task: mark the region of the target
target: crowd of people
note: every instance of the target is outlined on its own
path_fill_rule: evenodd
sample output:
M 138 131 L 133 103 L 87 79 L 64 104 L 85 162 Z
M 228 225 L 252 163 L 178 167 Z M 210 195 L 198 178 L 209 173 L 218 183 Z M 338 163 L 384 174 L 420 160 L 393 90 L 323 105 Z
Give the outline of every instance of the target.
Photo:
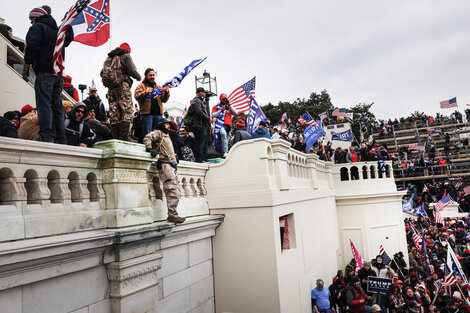
M 369 261 L 364 261 L 362 267 L 357 265 L 354 257 L 344 270 L 339 270 L 327 287 L 322 279 L 318 279 L 316 285 L 311 294 L 313 312 L 320 313 L 335 311 L 346 312 L 375 312 L 387 311 L 391 313 L 432 313 L 441 312 L 450 313 L 469 312 L 468 287 L 467 278 L 470 273 L 470 218 L 461 219 L 457 218 L 445 219 L 443 223 L 435 223 L 429 217 L 421 217 L 417 219 L 404 219 L 408 249 L 408 265 L 402 252 L 395 253 L 393 257 L 389 257 L 386 251 Z M 388 279 L 388 289 L 378 293 L 370 292 L 368 288 L 369 277 L 376 277 Z M 461 270 L 445 268 L 447 263 L 448 249 L 452 250 L 458 260 Z M 414 234 L 419 235 L 419 241 L 415 238 Z

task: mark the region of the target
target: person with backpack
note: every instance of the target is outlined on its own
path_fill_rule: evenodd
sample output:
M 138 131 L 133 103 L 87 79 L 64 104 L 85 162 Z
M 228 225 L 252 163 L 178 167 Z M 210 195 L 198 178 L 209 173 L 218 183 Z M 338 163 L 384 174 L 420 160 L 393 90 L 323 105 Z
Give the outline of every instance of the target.
M 128 43 L 122 43 L 121 45 L 110 52 L 105 62 L 102 70 L 100 74 L 102 79 L 103 85 L 108 88 L 109 116 L 109 120 L 114 140 L 118 139 L 126 141 L 133 141 L 130 136 L 134 109 L 132 102 L 132 97 L 130 88 L 132 87 L 132 79 L 141 80 L 141 77 L 136 68 L 130 55 L 131 49 Z
M 156 94 L 151 98 L 146 98 L 150 95 L 157 89 L 163 88 L 155 83 L 156 71 L 151 68 L 146 68 L 144 75 L 144 81 L 136 87 L 134 97 L 139 103 L 141 119 L 143 123 L 144 132 L 144 136 L 152 131 L 152 126 L 154 122 L 158 122 L 158 120 L 163 119 L 163 103 L 166 103 L 170 97 L 169 89 L 166 85 L 163 89 L 165 91 L 161 94 Z
M 67 145 L 85 147 L 89 147 L 93 145 L 96 141 L 96 136 L 93 132 L 88 124 L 84 120 L 87 115 L 87 109 L 86 105 L 82 102 L 77 102 L 69 113 L 67 113 L 66 118 L 64 123 Z

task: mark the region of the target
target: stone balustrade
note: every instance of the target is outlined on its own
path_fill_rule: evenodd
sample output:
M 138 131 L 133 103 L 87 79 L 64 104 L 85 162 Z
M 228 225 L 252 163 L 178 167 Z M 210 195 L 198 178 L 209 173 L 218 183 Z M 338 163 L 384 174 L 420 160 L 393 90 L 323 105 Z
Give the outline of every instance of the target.
M 5 241 L 61 234 L 94 229 L 111 228 L 147 224 L 166 219 L 167 213 L 165 198 L 155 165 L 143 145 L 112 140 L 98 143 L 92 148 L 85 148 L 0 137 L 0 240 Z M 182 197 L 178 210 L 182 216 L 191 216 L 208 214 L 209 210 L 206 201 L 205 175 L 209 165 L 186 162 L 181 162 L 178 170 Z
M 379 171 L 377 162 L 361 162 L 338 164 L 334 164 L 332 168 L 332 174 L 334 183 L 337 188 L 341 188 L 341 196 L 349 196 L 355 194 L 366 194 L 371 192 L 372 188 L 377 192 L 392 192 L 396 191 L 396 186 L 393 174 L 392 165 L 391 161 L 386 161 L 384 167 L 385 171 L 383 172 Z

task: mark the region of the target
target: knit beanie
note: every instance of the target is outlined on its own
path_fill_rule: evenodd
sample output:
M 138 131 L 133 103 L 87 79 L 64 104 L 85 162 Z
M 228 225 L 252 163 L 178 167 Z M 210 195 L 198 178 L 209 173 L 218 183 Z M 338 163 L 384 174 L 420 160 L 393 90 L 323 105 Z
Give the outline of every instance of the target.
M 32 9 L 29 14 L 29 19 L 31 19 L 39 17 L 43 15 L 50 14 L 51 14 L 51 9 L 49 6 L 45 5 L 43 5 L 43 6 Z
M 127 51 L 130 55 L 131 52 L 131 49 L 128 43 L 126 42 L 122 43 L 119 47 L 120 48 Z
M 241 118 L 236 124 L 236 128 L 245 128 L 246 124 L 245 123 L 245 118 Z

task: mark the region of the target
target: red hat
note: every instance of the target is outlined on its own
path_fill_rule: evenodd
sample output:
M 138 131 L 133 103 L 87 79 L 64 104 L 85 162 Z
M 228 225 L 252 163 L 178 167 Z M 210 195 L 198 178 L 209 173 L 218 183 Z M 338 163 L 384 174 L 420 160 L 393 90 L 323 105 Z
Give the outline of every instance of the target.
M 131 52 L 131 49 L 128 43 L 126 42 L 122 43 L 119 47 L 120 48 L 127 51 L 130 55 Z
M 403 284 L 403 281 L 399 280 L 397 280 L 396 283 L 399 284 Z
M 219 98 L 219 100 L 226 99 L 228 99 L 228 96 L 224 93 L 222 93 Z
M 24 115 L 28 114 L 31 110 L 36 110 L 36 107 L 32 107 L 32 106 L 28 104 L 24 106 L 21 110 L 21 114 Z
M 245 128 L 246 124 L 245 123 L 245 118 L 241 118 L 236 124 L 236 128 Z
M 72 82 L 72 77 L 68 75 L 66 75 L 64 81 L 70 83 Z

